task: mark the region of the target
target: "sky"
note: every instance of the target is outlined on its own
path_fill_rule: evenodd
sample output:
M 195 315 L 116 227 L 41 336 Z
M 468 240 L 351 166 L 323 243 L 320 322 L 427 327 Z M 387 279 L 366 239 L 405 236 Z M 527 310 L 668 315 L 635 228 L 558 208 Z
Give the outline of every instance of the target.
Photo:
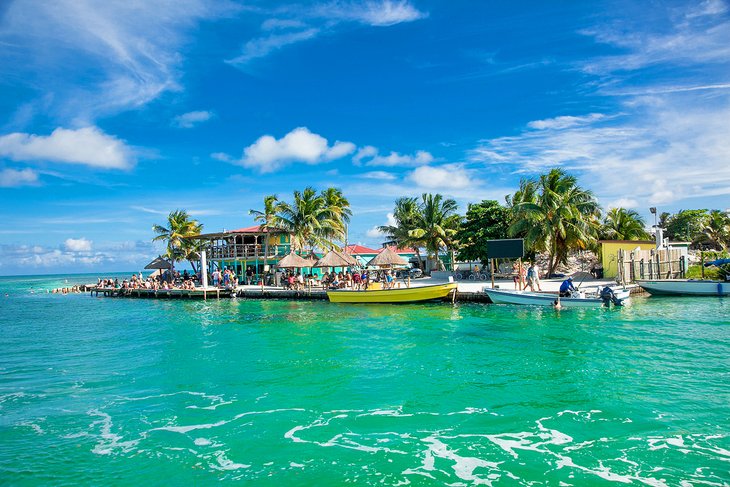
M 152 241 L 152 224 L 164 224 L 170 210 L 185 209 L 211 232 L 253 225 L 249 210 L 262 208 L 264 195 L 275 194 L 285 200 L 307 186 L 341 188 L 354 210 L 348 242 L 378 247 L 383 240 L 376 227 L 390 222 L 395 198 L 435 191 L 456 199 L 463 214 L 470 203 L 511 195 L 521 180 L 559 167 L 578 177 L 579 184 L 593 191 L 604 209 L 618 206 L 635 209 L 651 224 L 650 205 L 671 213 L 685 208 L 730 208 L 730 6 L 726 0 L 681 1 L 470 1 L 366 0 L 309 2 L 169 0 L 59 0 L 55 1 L 8 0 L 0 3 L 0 271 L 0 275 L 139 270 L 163 249 Z

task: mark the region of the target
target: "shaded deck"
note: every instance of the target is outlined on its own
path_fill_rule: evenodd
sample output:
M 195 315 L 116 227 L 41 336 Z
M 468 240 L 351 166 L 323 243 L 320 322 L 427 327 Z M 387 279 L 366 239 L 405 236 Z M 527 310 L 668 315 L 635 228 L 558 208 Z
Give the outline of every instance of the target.
M 210 287 L 205 289 L 201 289 L 189 290 L 185 289 L 159 290 L 139 288 L 140 289 L 106 288 L 95 287 L 90 289 L 91 296 L 124 297 L 144 298 L 161 299 L 211 299 L 230 298 L 234 293 L 234 291 Z

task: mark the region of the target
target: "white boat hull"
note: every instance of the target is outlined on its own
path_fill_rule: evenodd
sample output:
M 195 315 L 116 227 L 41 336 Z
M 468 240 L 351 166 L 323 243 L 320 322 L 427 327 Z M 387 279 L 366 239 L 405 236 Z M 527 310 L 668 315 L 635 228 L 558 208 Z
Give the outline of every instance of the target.
M 652 295 L 683 295 L 706 296 L 726 296 L 730 295 L 730 282 L 697 280 L 663 279 L 657 280 L 637 280 L 636 283 Z
M 521 291 L 515 291 L 484 288 L 484 292 L 488 295 L 493 303 L 498 304 L 532 305 L 543 306 L 553 306 L 557 296 L 550 294 L 545 294 Z M 568 308 L 596 308 L 604 305 L 603 300 L 598 298 L 560 297 L 561 307 Z

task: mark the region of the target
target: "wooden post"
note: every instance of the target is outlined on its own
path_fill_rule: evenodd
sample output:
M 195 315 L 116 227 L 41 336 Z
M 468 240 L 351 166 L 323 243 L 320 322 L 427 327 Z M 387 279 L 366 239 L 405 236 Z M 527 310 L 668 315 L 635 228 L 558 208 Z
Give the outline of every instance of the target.
M 700 251 L 701 265 L 701 276 L 703 280 L 705 277 L 704 255 L 704 252 L 702 251 Z
M 661 264 L 660 251 L 657 251 L 655 255 L 656 266 L 657 272 L 657 278 L 660 279 L 662 275 L 661 270 Z
M 492 289 L 494 289 L 494 284 L 495 286 L 494 279 L 494 259 L 490 258 L 489 261 L 490 261 L 490 265 L 491 283 Z M 521 274 L 521 270 L 520 268 L 520 272 Z
M 523 276 L 522 269 L 523 271 L 522 261 L 520 257 L 518 260 L 518 285 L 519 289 L 517 290 L 523 290 L 523 288 L 525 284 L 523 281 Z
M 669 248 L 666 249 L 668 268 L 668 278 L 673 278 L 673 272 L 671 258 L 671 252 Z

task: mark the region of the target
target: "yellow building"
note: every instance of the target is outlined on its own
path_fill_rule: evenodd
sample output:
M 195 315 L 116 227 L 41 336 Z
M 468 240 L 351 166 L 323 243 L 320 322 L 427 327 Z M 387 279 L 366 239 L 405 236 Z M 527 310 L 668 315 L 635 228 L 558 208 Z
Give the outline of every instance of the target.
M 603 278 L 613 278 L 617 277 L 618 271 L 617 263 L 619 250 L 623 250 L 628 253 L 638 248 L 642 250 L 653 250 L 656 246 L 656 242 L 648 240 L 600 240 L 600 255 L 603 268 Z

